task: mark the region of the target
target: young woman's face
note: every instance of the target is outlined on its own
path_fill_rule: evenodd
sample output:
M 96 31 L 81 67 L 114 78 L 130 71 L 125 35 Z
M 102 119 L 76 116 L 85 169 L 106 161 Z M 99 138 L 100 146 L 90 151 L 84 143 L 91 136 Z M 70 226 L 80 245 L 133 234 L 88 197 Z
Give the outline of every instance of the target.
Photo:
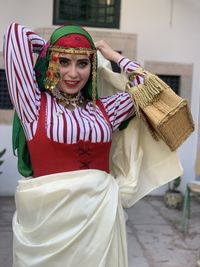
M 79 92 L 84 86 L 86 83 L 90 75 L 91 69 L 91 63 L 89 57 L 86 55 L 65 54 L 60 54 L 59 57 L 59 69 L 61 77 L 61 78 L 58 84 L 58 88 L 61 92 L 65 92 L 69 94 L 75 94 Z

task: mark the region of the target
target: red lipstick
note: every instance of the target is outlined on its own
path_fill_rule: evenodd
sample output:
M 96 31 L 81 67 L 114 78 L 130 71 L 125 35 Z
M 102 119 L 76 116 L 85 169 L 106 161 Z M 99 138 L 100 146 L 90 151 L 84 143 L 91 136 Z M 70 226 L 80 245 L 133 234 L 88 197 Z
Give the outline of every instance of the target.
M 72 88 L 74 88 L 78 85 L 79 81 L 64 81 L 67 86 L 67 87 Z

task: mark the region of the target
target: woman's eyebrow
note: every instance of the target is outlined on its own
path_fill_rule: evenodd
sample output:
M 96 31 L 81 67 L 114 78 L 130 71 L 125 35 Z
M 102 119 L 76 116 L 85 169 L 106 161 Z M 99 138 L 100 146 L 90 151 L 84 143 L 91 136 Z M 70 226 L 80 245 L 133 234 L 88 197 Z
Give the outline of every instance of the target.
M 71 61 L 71 59 L 66 57 L 60 56 L 59 55 L 59 59 L 64 59 L 70 61 Z
M 86 61 L 88 62 L 91 61 L 87 58 L 83 58 L 85 59 L 77 59 L 78 63 L 79 62 L 85 61 L 84 62 Z

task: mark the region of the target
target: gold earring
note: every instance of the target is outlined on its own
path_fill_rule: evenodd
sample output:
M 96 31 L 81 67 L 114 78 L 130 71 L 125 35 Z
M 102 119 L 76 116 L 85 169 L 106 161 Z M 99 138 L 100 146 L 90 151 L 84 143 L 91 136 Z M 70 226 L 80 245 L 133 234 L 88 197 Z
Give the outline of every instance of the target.
M 52 91 L 54 90 L 56 86 L 60 79 L 60 73 L 58 67 L 58 53 L 52 53 L 51 56 L 49 63 L 48 70 L 46 72 L 46 78 L 44 80 L 44 85 L 45 89 Z
M 97 65 L 96 58 L 96 53 L 93 54 L 92 67 L 92 100 L 95 107 L 96 105 L 96 85 L 97 79 L 96 81 L 97 76 L 97 72 L 96 63 Z

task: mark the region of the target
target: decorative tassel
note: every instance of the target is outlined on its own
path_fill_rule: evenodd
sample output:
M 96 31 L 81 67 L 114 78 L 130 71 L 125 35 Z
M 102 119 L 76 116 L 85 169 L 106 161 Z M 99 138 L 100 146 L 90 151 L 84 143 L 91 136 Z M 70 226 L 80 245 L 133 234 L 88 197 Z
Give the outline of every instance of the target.
M 160 93 L 165 89 L 169 87 L 169 86 L 162 81 L 159 77 L 153 74 L 147 73 L 144 77 L 144 84 L 140 84 L 138 85 L 133 87 L 129 87 L 129 91 L 132 96 L 137 104 L 142 108 L 153 103 L 153 102 L 158 101 Z
M 144 77 L 144 84 L 140 84 L 136 86 L 132 86 L 129 81 L 126 86 L 127 90 L 132 97 L 134 101 L 136 110 L 138 116 L 140 116 L 140 109 L 152 104 L 154 102 L 158 101 L 160 96 L 161 92 L 166 89 L 170 87 L 165 83 L 157 76 L 146 71 L 140 68 L 136 70 L 130 75 L 129 79 L 132 80 L 134 79 L 136 75 L 140 75 Z
M 96 57 L 96 53 L 93 54 L 92 67 L 92 99 L 94 107 L 96 107 L 96 86 L 97 72 L 97 68 L 96 70 L 97 66 Z
M 45 89 L 52 91 L 54 90 L 56 86 L 60 79 L 60 75 L 58 67 L 58 54 L 52 53 L 51 56 L 51 60 L 50 58 L 48 69 L 46 73 L 46 78 L 44 80 L 44 85 Z
M 136 111 L 136 115 L 144 121 L 144 122 L 147 126 L 154 140 L 158 141 L 159 137 L 155 130 L 153 128 L 151 124 L 148 120 L 143 111 L 143 109 L 149 105 L 151 105 L 159 100 L 161 92 L 166 89 L 170 87 L 157 76 L 148 72 L 141 68 L 138 68 L 130 75 L 129 80 L 131 81 L 138 75 L 142 76 L 144 79 L 144 84 L 140 84 L 136 86 L 132 86 L 132 85 L 129 81 L 126 86 L 127 90 L 132 97 Z

